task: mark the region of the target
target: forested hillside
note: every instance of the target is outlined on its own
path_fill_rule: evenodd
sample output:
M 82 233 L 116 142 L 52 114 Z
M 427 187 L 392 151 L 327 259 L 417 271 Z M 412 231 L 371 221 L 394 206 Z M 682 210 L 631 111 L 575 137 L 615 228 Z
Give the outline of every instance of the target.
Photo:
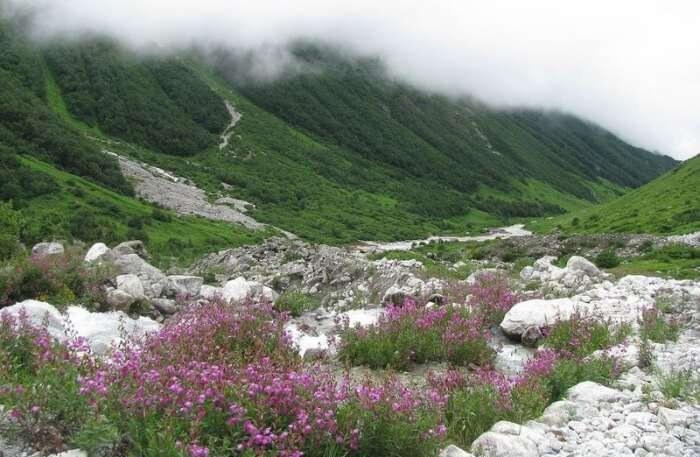
M 552 215 L 596 204 L 644 183 L 675 165 L 675 161 L 631 146 L 598 127 L 564 114 L 532 111 L 497 111 L 471 99 L 455 100 L 422 91 L 387 78 L 379 60 L 353 57 L 318 45 L 299 45 L 293 48 L 294 57 L 303 71 L 264 81 L 248 78 L 248 63 L 224 51 L 213 56 L 195 52 L 180 55 L 136 55 L 103 36 L 36 44 L 22 37 L 22 24 L 1 22 L 0 27 L 0 148 L 5 183 L 1 197 L 28 211 L 39 197 L 56 191 L 55 176 L 27 167 L 21 156 L 31 156 L 128 196 L 133 192 L 113 158 L 102 153 L 104 149 L 148 162 L 188 178 L 214 196 L 240 197 L 256 205 L 253 217 L 315 241 L 342 243 L 363 239 L 405 239 L 436 233 L 462 233 L 505 223 L 512 218 Z M 224 102 L 228 101 L 241 116 L 222 149 L 220 136 L 232 120 Z M 70 225 L 57 224 L 56 235 L 65 236 Z
M 681 234 L 694 232 L 700 230 L 700 155 L 683 163 L 678 167 L 643 186 L 605 204 L 576 212 L 570 215 L 546 222 L 541 226 L 549 229 L 558 223 L 566 232 L 583 233 L 617 232 L 636 233 Z

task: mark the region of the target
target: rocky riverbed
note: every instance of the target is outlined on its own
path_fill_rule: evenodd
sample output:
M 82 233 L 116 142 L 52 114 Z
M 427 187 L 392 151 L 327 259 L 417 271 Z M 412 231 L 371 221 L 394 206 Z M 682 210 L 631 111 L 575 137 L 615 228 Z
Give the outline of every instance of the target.
M 88 265 L 107 264 L 115 268 L 115 277 L 104 286 L 104 309 L 89 311 L 79 306 L 70 306 L 62 313 L 48 303 L 28 299 L 2 311 L 17 314 L 22 307 L 36 322 L 47 318 L 51 334 L 61 339 L 69 329 L 86 338 L 96 353 L 105 353 L 111 345 L 118 343 L 123 331 L 139 334 L 156 330 L 186 302 L 220 297 L 232 303 L 250 299 L 274 301 L 292 289 L 314 298 L 314 307 L 289 321 L 286 328 L 304 357 L 322 352 L 332 360 L 334 350 L 328 343 L 337 331 L 336 322 L 345 319 L 352 325 L 368 326 L 376 322 L 388 303 L 399 303 L 411 296 L 437 307 L 457 291 L 467 291 L 484 274 L 505 274 L 521 298 L 492 330 L 494 347 L 499 350 L 494 365 L 503 373 L 516 376 L 537 350 L 538 329 L 576 313 L 596 315 L 613 324 L 629 324 L 633 330 L 628 346 L 618 350 L 626 372 L 610 387 L 585 381 L 568 390 L 565 399 L 549 406 L 541 417 L 523 424 L 499 422 L 474 442 L 469 452 L 484 456 L 669 456 L 700 456 L 700 407 L 696 397 L 670 398 L 665 386 L 670 376 L 685 372 L 688 383 L 700 385 L 700 282 L 634 275 L 617 278 L 600 270 L 585 257 L 572 256 L 564 266 L 557 267 L 553 256 L 545 256 L 519 271 L 512 271 L 512 264 L 488 269 L 476 260 L 473 273 L 461 280 L 427 276 L 421 262 L 413 260 L 370 259 L 364 249 L 312 245 L 298 240 L 274 238 L 260 245 L 226 250 L 202 258 L 185 271 L 164 272 L 149 263 L 149 255 L 141 242 L 133 241 L 110 247 L 98 242 L 86 252 L 85 261 Z M 684 329 L 676 342 L 651 343 L 651 362 L 640 368 L 638 325 L 641 313 L 661 302 Z M 60 255 L 64 248 L 60 243 L 43 243 L 34 247 L 34 256 Z M 34 455 L 0 439 L 0 457 Z M 530 236 L 517 227 L 488 235 L 492 237 L 507 234 L 528 245 Z M 441 452 L 443 457 L 470 456 L 467 452 L 452 445 Z M 698 238 L 695 234 L 673 240 L 691 244 Z M 671 240 L 651 238 L 644 241 L 663 244 Z M 421 367 L 406 376 L 421 376 Z M 390 245 L 374 245 L 374 253 Z M 61 457 L 79 457 L 79 451 Z M 626 243 L 634 245 L 638 240 L 628 239 Z

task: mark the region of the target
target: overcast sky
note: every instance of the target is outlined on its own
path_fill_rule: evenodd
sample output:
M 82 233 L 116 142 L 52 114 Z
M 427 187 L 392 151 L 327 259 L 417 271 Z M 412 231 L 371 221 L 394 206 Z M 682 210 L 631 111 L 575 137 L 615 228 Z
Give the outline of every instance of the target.
M 112 34 L 133 46 L 143 47 L 153 43 L 174 48 L 192 43 L 222 43 L 243 48 L 282 45 L 301 36 L 349 46 L 360 52 L 382 56 L 393 74 L 417 85 L 447 93 L 470 94 L 494 105 L 554 108 L 564 110 L 599 123 L 634 144 L 684 159 L 700 153 L 700 1 L 594 0 L 496 0 L 462 1 L 357 0 L 344 2 L 327 0 L 194 0 L 8 0 L 15 5 L 39 7 L 38 28 L 44 36 L 91 29 Z

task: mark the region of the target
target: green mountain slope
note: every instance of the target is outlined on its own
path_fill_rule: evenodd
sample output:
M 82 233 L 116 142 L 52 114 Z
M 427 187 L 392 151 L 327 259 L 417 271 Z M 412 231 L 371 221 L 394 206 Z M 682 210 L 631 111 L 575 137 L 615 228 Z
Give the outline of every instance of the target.
M 24 40 L 13 24 L 0 23 L 0 86 L 0 153 L 7 157 L 5 174 L 14 182 L 2 196 L 31 208 L 33 199 L 50 193 L 51 179 L 43 187 L 26 178 L 26 166 L 12 158 L 29 155 L 128 196 L 132 188 L 104 149 L 148 162 L 188 178 L 212 194 L 242 198 L 255 204 L 254 217 L 314 241 L 341 243 L 362 239 L 407 239 L 435 233 L 462 233 L 505 223 L 513 217 L 537 217 L 592 206 L 652 179 L 676 164 L 672 159 L 629 146 L 605 130 L 563 114 L 531 111 L 495 111 L 472 100 L 454 100 L 423 92 L 388 79 L 377 61 L 346 56 L 320 46 L 295 47 L 296 57 L 309 71 L 262 83 L 243 77 L 246 63 L 221 52 L 213 59 L 195 53 L 180 57 L 137 56 L 102 38 L 56 43 L 41 47 Z M 243 116 L 232 130 L 227 146 L 219 149 L 220 135 L 232 120 L 223 101 L 228 101 Z
M 533 224 L 534 228 L 548 230 L 557 224 L 568 232 L 592 233 L 609 232 L 676 234 L 688 233 L 700 230 L 700 154 L 669 172 L 643 186 L 607 203 L 551 220 Z

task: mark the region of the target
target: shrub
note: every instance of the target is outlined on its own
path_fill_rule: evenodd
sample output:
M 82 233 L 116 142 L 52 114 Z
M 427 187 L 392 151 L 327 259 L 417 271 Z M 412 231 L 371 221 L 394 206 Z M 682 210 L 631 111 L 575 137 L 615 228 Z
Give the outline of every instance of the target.
M 468 304 L 482 317 L 487 325 L 498 325 L 503 320 L 505 313 L 517 303 L 518 297 L 512 293 L 509 287 L 507 275 L 502 274 L 487 274 L 478 278 L 477 280 L 469 289 L 470 296 Z
M 667 318 L 657 306 L 643 311 L 640 320 L 640 337 L 643 342 L 649 340 L 653 341 L 657 343 L 662 343 L 669 340 L 676 341 L 680 333 L 681 327 L 679 322 L 672 318 Z
M 6 203 L 0 202 L 0 262 L 9 259 L 19 251 L 20 247 L 19 241 L 21 226 L 21 216 L 20 212 L 13 209 L 11 203 Z
M 281 294 L 275 302 L 275 308 L 279 311 L 287 312 L 294 317 L 299 317 L 304 313 L 313 309 L 316 307 L 314 300 L 308 295 L 297 289 L 289 289 Z
M 631 327 L 627 325 L 616 325 L 611 321 L 598 319 L 575 312 L 568 320 L 560 320 L 548 328 L 543 329 L 544 339 L 544 345 L 558 351 L 564 351 L 576 357 L 585 357 L 598 350 L 606 349 L 622 342 L 631 333 Z
M 389 306 L 376 324 L 363 328 L 350 328 L 346 322 L 341 325 L 339 354 L 341 359 L 354 365 L 365 365 L 375 368 L 389 367 L 400 370 L 406 369 L 412 363 L 423 363 L 429 361 L 448 361 L 460 365 L 466 365 L 470 363 L 481 364 L 490 360 L 494 354 L 487 341 L 488 335 L 481 318 L 472 314 L 465 307 L 457 305 L 447 305 L 440 308 L 429 308 L 422 306 L 411 300 L 407 300 L 403 306 Z
M 657 376 L 660 390 L 666 399 L 679 399 L 691 401 L 700 399 L 700 378 L 693 370 L 687 369 L 671 370 L 670 372 L 664 373 L 657 370 Z
M 615 268 L 620 264 L 620 260 L 614 250 L 609 249 L 601 252 L 596 256 L 595 260 L 595 264 L 600 268 Z
M 28 258 L 19 259 L 7 269 L 0 272 L 0 307 L 26 299 L 47 299 L 56 304 L 66 304 L 74 301 L 78 298 L 89 304 L 102 299 L 101 285 L 114 274 L 110 265 L 86 265 L 83 261 L 83 255 L 81 251 L 73 248 L 67 248 L 64 254 L 41 257 L 32 256 Z

